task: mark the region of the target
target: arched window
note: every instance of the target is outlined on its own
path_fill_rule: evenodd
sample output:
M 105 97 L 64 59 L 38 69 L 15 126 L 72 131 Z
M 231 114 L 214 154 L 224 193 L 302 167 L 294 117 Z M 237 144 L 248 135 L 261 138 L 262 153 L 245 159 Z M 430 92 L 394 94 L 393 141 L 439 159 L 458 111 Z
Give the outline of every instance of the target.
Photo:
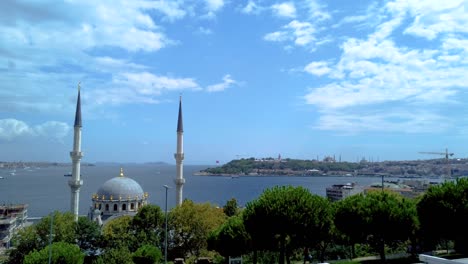
M 99 205 L 98 209 L 101 210 L 102 206 L 102 204 L 99 204 Z
M 130 205 L 130 209 L 133 210 L 135 209 L 135 207 L 134 203 L 131 203 Z
M 127 207 L 126 209 L 126 204 L 122 204 L 122 211 L 126 211 Z
M 114 211 L 117 211 L 118 209 L 118 208 L 117 204 L 114 204 Z
M 109 204 L 106 204 L 105 206 L 105 210 L 108 211 L 109 211 Z

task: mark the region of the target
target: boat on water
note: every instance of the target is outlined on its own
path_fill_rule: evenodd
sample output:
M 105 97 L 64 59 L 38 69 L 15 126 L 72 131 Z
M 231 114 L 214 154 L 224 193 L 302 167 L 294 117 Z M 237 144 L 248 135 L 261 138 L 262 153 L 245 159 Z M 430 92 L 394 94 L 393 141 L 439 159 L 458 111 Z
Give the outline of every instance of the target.
M 0 176 L 0 179 L 6 179 L 2 176 Z
M 64 177 L 72 177 L 72 173 L 66 173 L 68 174 L 64 174 Z M 82 176 L 81 174 L 80 176 Z

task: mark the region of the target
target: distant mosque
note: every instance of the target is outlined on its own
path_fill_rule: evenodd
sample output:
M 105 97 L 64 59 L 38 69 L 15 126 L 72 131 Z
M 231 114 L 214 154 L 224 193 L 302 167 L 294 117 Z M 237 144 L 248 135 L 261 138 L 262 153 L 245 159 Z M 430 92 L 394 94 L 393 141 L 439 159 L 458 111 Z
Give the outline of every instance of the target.
M 101 225 L 109 220 L 126 215 L 134 216 L 142 206 L 148 204 L 148 193 L 143 191 L 143 188 L 134 180 L 125 176 L 123 168 L 120 168 L 120 175 L 105 182 L 92 197 L 92 203 L 88 215 L 89 218 Z M 71 211 L 74 215 L 76 222 L 78 219 L 79 197 L 80 187 L 84 184 L 80 177 L 80 162 L 83 155 L 81 151 L 81 130 L 82 126 L 81 111 L 80 86 L 78 83 L 78 93 L 75 118 L 73 149 L 70 153 L 72 161 L 72 177 L 69 181 L 69 185 L 71 189 Z M 176 176 L 174 180 L 176 187 L 176 206 L 181 205 L 183 197 L 182 193 L 185 180 L 183 177 L 183 161 L 184 157 L 183 148 L 183 133 L 182 110 L 182 99 L 180 96 L 179 105 L 179 110 L 177 124 L 177 147 L 174 156 L 176 160 Z

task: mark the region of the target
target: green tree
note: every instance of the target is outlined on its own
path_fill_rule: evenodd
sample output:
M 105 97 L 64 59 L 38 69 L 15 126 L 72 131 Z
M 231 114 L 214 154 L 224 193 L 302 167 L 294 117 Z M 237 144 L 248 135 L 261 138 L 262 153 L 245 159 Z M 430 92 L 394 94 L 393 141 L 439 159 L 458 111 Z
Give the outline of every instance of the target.
M 229 218 L 226 222 L 217 229 L 210 234 L 208 241 L 208 249 L 218 251 L 224 258 L 228 259 L 229 256 L 240 256 L 245 253 L 247 253 L 250 248 L 250 236 L 247 232 L 244 225 L 243 221 L 242 216 L 234 216 Z
M 360 195 L 354 195 L 337 202 L 335 205 L 336 209 L 334 219 L 334 223 L 338 231 L 345 235 L 345 240 L 350 244 L 352 248 L 352 252 L 351 254 L 354 259 L 355 256 L 355 249 L 354 245 L 357 243 L 366 243 L 366 234 L 361 231 L 366 229 L 366 222 L 362 220 L 365 220 L 367 214 L 365 204 L 365 199 L 363 195 L 359 194 Z
M 105 224 L 102 230 L 103 239 L 104 243 L 104 247 L 108 248 L 130 248 L 134 244 L 134 240 L 135 236 L 131 233 L 131 228 L 132 216 L 122 216 L 111 220 Z
M 162 258 L 162 253 L 160 249 L 152 245 L 144 245 L 140 247 L 139 247 L 132 257 L 134 263 L 137 264 L 151 264 L 160 263 L 160 262 Z
M 90 220 L 86 217 L 79 217 L 75 229 L 76 244 L 85 252 L 86 252 L 90 255 L 95 255 L 97 250 L 99 249 L 99 244 L 101 241 L 101 232 L 100 228 L 97 223 Z
M 53 220 L 53 242 L 60 242 L 75 243 L 75 237 L 76 223 L 74 220 L 74 215 L 70 212 L 60 212 L 56 211 L 52 214 Z M 43 217 L 40 222 L 35 225 L 36 230 L 39 236 L 41 241 L 43 241 L 44 245 L 48 243 L 50 231 L 50 226 L 51 216 Z
M 19 231 L 13 238 L 14 249 L 9 251 L 8 263 L 12 264 L 23 263 L 24 256 L 26 255 L 34 250 L 38 251 L 48 245 L 49 241 L 51 216 L 43 217 L 40 222 L 34 225 Z M 53 213 L 53 226 L 52 230 L 53 234 L 53 242 L 60 242 L 75 243 L 75 230 L 76 224 L 74 221 L 73 215 L 69 212 L 63 213 L 57 211 Z
M 162 246 L 164 231 L 164 222 L 165 218 L 163 213 L 159 206 L 155 205 L 146 205 L 139 209 L 139 210 L 132 220 L 131 227 L 135 234 L 137 244 L 135 246 L 139 247 L 141 245 L 147 244 L 151 244 L 155 245 Z
M 238 207 L 237 200 L 234 198 L 230 198 L 232 199 L 228 200 L 223 208 L 223 212 L 229 217 L 236 215 L 238 212 Z
M 279 251 L 279 263 L 284 264 L 285 256 L 290 263 L 290 255 L 293 249 L 306 246 L 313 241 L 317 242 L 325 238 L 322 234 L 326 234 L 332 226 L 328 202 L 323 198 L 316 195 L 312 195 L 308 190 L 302 187 L 283 186 L 277 187 L 265 190 L 258 199 L 248 203 L 243 213 L 244 224 L 252 239 L 252 244 L 254 248 L 254 263 L 256 263 L 255 254 L 256 250 L 275 250 Z
M 39 264 L 48 263 L 49 257 L 49 252 L 51 252 L 51 257 L 51 263 L 56 264 L 61 264 L 65 263 L 70 264 L 82 264 L 84 260 L 84 253 L 81 252 L 80 248 L 76 245 L 71 244 L 63 242 L 56 242 L 51 245 L 51 251 L 50 250 L 49 246 L 46 247 L 39 251 L 35 250 L 25 256 L 23 264 Z
M 418 223 L 416 207 L 414 202 L 402 197 L 401 195 L 390 192 L 373 191 L 367 194 L 362 205 L 364 207 L 362 220 L 365 224 L 362 231 L 367 237 L 367 241 L 379 254 L 382 261 L 385 261 L 385 245 L 401 241 L 407 241 L 418 228 Z
M 21 230 L 15 235 L 14 235 L 12 240 L 14 248 L 8 251 L 8 255 L 9 257 L 7 263 L 12 264 L 18 264 L 23 263 L 24 258 L 26 255 L 34 250 L 41 249 L 45 244 L 45 242 L 40 240 L 39 236 L 36 231 L 35 226 L 30 226 Z
M 221 225 L 225 221 L 226 217 L 222 210 L 214 207 L 210 203 L 197 204 L 189 200 L 184 200 L 182 205 L 178 206 L 171 211 L 169 215 L 169 225 L 170 235 L 168 239 L 172 254 L 175 257 L 185 257 L 191 255 L 199 256 L 202 249 L 206 249 L 207 245 L 207 239 L 210 233 Z
M 114 248 L 110 248 L 106 249 L 102 255 L 92 263 L 97 264 L 134 264 L 131 253 L 127 247 L 118 247 Z
M 424 239 L 426 249 L 432 249 L 438 243 L 444 241 L 453 240 L 455 243 L 455 249 L 461 253 L 468 253 L 468 226 L 465 224 L 468 223 L 468 179 L 464 178 L 453 182 L 446 182 L 441 185 L 431 187 L 420 200 L 417 206 L 419 218 L 421 223 L 421 233 Z

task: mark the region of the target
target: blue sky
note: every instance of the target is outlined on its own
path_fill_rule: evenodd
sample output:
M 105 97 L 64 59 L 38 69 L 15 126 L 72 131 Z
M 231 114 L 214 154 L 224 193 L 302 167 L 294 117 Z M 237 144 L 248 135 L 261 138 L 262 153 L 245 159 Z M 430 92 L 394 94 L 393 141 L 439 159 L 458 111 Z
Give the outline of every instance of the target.
M 421 151 L 444 151 L 446 147 L 459 158 L 468 157 L 468 93 L 468 1 L 455 0 L 335 1 L 188 0 L 124 1 L 8 1 L 0 1 L 0 160 L 68 161 L 71 148 L 77 84 L 81 80 L 84 161 L 146 162 L 163 161 L 174 163 L 178 98 L 183 95 L 185 164 L 215 164 L 216 159 L 223 163 L 238 157 L 285 157 L 310 159 L 332 155 L 351 161 L 364 157 L 376 160 L 398 160 L 434 158 L 417 153 Z

